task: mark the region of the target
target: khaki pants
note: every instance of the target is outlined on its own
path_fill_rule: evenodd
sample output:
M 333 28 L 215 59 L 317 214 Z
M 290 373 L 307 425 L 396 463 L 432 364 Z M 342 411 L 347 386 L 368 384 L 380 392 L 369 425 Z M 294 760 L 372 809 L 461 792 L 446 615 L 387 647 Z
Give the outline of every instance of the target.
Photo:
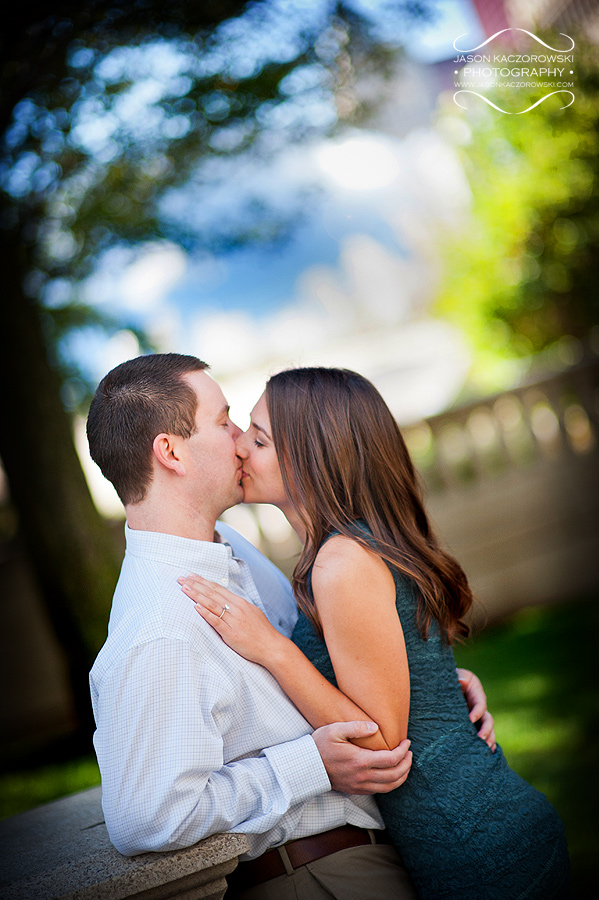
M 417 896 L 406 871 L 396 850 L 389 845 L 375 844 L 345 849 L 296 869 L 292 875 L 282 875 L 254 887 L 234 893 L 228 891 L 224 900 L 332 900 L 416 900 Z

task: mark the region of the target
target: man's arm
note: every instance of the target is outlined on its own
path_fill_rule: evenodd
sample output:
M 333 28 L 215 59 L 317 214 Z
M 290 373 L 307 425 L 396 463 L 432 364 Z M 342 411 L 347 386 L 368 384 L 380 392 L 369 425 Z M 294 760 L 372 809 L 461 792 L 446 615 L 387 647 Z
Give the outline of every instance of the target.
M 347 740 L 365 727 L 365 723 L 342 723 L 265 749 L 257 756 L 225 762 L 227 736 L 238 723 L 230 718 L 240 716 L 239 726 L 248 737 L 247 749 L 252 752 L 251 721 L 243 719 L 238 709 L 223 702 L 223 697 L 233 697 L 236 689 L 223 672 L 205 664 L 184 640 L 152 640 L 128 652 L 92 690 L 97 726 L 94 741 L 102 776 L 104 814 L 111 841 L 123 855 L 170 850 L 192 845 L 207 835 L 232 830 L 261 834 L 275 827 L 291 806 L 312 800 L 333 788 L 357 794 L 389 790 L 403 782 L 410 762 L 406 749 L 376 753 L 355 746 Z
M 102 776 L 103 806 L 110 839 L 123 855 L 175 849 L 191 845 L 209 834 L 232 830 L 259 834 L 275 826 L 293 804 L 302 803 L 330 790 L 330 783 L 311 734 L 267 749 L 257 756 L 225 762 L 226 742 L 239 717 L 239 727 L 247 737 L 247 752 L 252 752 L 252 720 L 222 698 L 234 696 L 235 690 L 222 670 L 205 664 L 184 640 L 152 640 L 128 652 L 92 691 L 97 725 L 94 741 Z M 238 738 L 234 746 L 237 754 L 245 741 Z

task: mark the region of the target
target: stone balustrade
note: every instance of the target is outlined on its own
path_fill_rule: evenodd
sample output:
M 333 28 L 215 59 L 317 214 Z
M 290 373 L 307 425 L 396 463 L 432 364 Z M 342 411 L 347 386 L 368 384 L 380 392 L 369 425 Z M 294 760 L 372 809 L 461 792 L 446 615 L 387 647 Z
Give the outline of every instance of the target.
M 5 900 L 121 900 L 126 897 L 144 900 L 161 900 L 175 897 L 179 900 L 222 900 L 226 889 L 225 876 L 236 868 L 238 856 L 247 851 L 247 840 L 242 834 L 218 834 L 201 841 L 192 847 L 165 853 L 148 853 L 133 857 L 123 857 L 110 843 L 104 822 L 101 804 L 101 789 L 97 787 L 51 803 L 0 822 L 0 896 Z
M 563 460 L 567 462 L 596 455 L 599 442 L 599 362 L 595 360 L 572 368 L 539 382 L 522 386 L 471 404 L 449 410 L 402 429 L 412 456 L 423 476 L 430 494 L 448 490 L 460 490 L 464 485 L 477 480 L 491 480 L 510 470 L 531 470 L 537 462 Z
M 439 415 L 404 430 L 412 455 L 424 479 L 428 496 L 427 507 L 439 536 L 464 567 L 475 593 L 472 621 L 478 625 L 525 606 L 566 601 L 596 593 L 599 583 L 599 363 L 595 360 L 544 380 Z

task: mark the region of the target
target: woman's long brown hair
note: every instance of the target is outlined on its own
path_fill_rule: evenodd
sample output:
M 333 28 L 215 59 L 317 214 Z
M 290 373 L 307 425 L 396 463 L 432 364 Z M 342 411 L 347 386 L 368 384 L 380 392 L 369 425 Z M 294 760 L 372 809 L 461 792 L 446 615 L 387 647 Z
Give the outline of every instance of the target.
M 355 539 L 370 549 L 375 549 L 356 531 L 355 522 L 361 518 L 372 532 L 379 556 L 417 585 L 418 593 L 417 623 L 422 636 L 427 638 L 433 621 L 437 621 L 443 639 L 450 643 L 470 632 L 463 618 L 472 604 L 472 594 L 465 574 L 458 562 L 439 547 L 424 509 L 419 479 L 397 424 L 377 389 L 366 379 L 350 370 L 316 367 L 287 370 L 271 377 L 266 387 L 266 398 L 274 442 L 287 497 L 306 529 L 307 540 L 294 572 L 293 584 L 297 602 L 322 636 L 322 629 L 308 585 L 308 575 L 324 538 L 335 531 Z

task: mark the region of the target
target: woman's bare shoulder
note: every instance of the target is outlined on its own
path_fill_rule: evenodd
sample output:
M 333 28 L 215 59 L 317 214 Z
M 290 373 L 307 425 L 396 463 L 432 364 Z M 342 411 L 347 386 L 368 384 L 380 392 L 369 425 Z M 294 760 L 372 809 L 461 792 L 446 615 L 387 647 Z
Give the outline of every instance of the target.
M 334 535 L 321 546 L 316 557 L 312 573 L 312 582 L 315 589 L 324 588 L 329 589 L 336 584 L 342 584 L 355 583 L 365 578 L 371 579 L 375 578 L 387 580 L 392 577 L 387 566 L 379 556 L 372 550 L 366 547 L 354 538 L 343 535 Z

